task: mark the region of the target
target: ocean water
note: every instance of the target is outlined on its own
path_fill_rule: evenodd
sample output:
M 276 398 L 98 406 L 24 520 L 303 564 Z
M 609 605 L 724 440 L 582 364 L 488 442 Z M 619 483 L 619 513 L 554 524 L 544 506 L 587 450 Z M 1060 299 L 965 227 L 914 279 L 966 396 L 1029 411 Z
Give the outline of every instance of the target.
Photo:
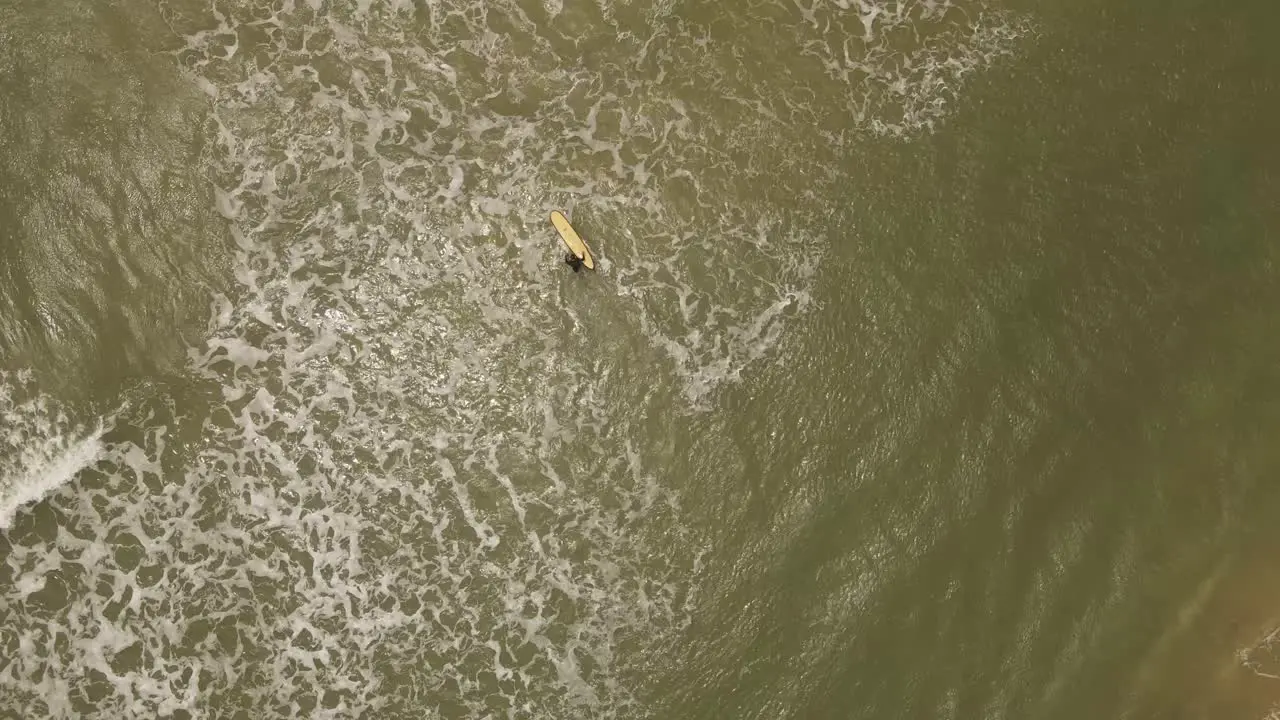
M 0 718 L 1265 718 L 1280 711 L 1280 576 L 1275 566 L 1280 375 L 1276 326 L 1277 68 L 1267 31 L 1280 16 L 1269 4 L 925 1 L 246 0 L 0 3 Z M 597 254 L 597 273 L 571 273 L 547 217 L 563 209 Z

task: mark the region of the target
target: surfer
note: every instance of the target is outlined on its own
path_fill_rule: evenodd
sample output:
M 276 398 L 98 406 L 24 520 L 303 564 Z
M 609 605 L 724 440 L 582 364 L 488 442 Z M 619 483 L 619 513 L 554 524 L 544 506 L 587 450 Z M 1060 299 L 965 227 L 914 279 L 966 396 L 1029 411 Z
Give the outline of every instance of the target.
M 576 274 L 584 268 L 588 270 L 595 270 L 595 265 L 590 249 L 569 223 L 561 211 L 556 210 L 551 212 L 551 221 L 559 234 L 562 244 L 568 252 L 563 261 L 572 268 Z

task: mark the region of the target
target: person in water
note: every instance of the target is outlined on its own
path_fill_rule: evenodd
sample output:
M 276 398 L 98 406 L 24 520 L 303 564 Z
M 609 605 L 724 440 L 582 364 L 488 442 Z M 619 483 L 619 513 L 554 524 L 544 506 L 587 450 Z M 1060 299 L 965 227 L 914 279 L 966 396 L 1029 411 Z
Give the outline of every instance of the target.
M 568 253 L 565 258 L 565 263 L 571 267 L 575 273 L 579 272 L 584 264 L 584 258 L 573 253 Z

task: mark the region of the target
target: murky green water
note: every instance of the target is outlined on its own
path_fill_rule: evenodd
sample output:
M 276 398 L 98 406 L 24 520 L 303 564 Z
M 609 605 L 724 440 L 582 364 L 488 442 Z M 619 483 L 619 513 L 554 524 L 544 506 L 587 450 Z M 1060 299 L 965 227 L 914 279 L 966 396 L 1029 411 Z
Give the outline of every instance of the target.
M 1270 5 L 923 2 L 356 2 L 127 2 L 111 6 L 0 4 L 0 717 L 1266 718 L 1280 698 L 1272 647 L 1280 622 L 1280 572 L 1276 572 L 1280 407 L 1276 248 L 1280 154 L 1271 136 L 1280 96 L 1268 31 L 1280 17 Z M 564 209 L 598 253 L 599 272 L 577 277 L 564 266 L 547 214 Z

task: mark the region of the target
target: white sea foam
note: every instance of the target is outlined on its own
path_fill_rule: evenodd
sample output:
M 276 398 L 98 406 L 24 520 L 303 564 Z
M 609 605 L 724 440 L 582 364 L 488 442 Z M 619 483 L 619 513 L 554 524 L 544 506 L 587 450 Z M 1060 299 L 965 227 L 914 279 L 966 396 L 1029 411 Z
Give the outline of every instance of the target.
M 19 458 L 17 464 L 22 470 L 5 481 L 0 498 L 0 529 L 7 529 L 11 524 L 15 513 L 24 506 L 39 500 L 69 481 L 81 470 L 91 465 L 102 453 L 100 429 L 77 441 L 60 438 L 51 438 L 46 445 L 38 450 L 25 452 L 23 457 Z
M 1026 18 L 999 11 L 981 2 L 956 2 L 952 0 L 917 0 L 833 2 L 815 0 L 806 8 L 799 4 L 804 22 L 799 41 L 803 53 L 820 62 L 826 73 L 846 87 L 847 110 L 856 129 L 880 135 L 907 138 L 932 130 L 949 115 L 969 75 L 1013 54 L 1021 41 L 1035 32 L 1034 25 Z
M 312 717 L 643 717 L 638 701 L 645 659 L 679 637 L 697 581 L 691 535 L 646 418 L 713 409 L 716 389 L 772 355 L 789 322 L 811 307 L 825 240 L 823 218 L 840 180 L 815 167 L 837 147 L 797 117 L 826 110 L 799 101 L 789 110 L 743 81 L 733 47 L 678 19 L 672 5 L 599 4 L 602 26 L 575 4 L 504 2 L 361 3 L 351 6 L 285 0 L 267 12 L 256 3 L 218 2 L 202 17 L 169 16 L 187 40 L 177 57 L 210 100 L 217 207 L 232 227 L 237 291 L 212 300 L 206 342 L 189 350 L 192 389 L 181 405 L 159 397 L 130 409 L 97 464 L 101 484 L 53 497 L 68 520 L 55 539 L 16 545 L 7 559 L 15 580 L 0 602 L 11 622 L 0 628 L 1 711 L 67 718 L 89 710 L 124 719 L 184 711 L 193 716 Z M 546 217 L 554 207 L 569 211 L 600 257 L 598 275 L 576 277 L 563 268 Z M 47 606 L 62 625 L 16 612 L 17 602 Z M 573 39 L 539 26 L 552 17 Z M 796 32 L 811 32 L 785 2 Z M 589 63 L 580 54 L 609 49 Z
M 12 373 L 0 372 L 0 531 L 9 528 L 16 513 L 26 506 L 41 499 L 73 478 L 78 472 L 94 463 L 102 453 L 101 437 L 104 428 L 88 429 L 72 421 L 64 408 L 36 388 L 31 372 Z

